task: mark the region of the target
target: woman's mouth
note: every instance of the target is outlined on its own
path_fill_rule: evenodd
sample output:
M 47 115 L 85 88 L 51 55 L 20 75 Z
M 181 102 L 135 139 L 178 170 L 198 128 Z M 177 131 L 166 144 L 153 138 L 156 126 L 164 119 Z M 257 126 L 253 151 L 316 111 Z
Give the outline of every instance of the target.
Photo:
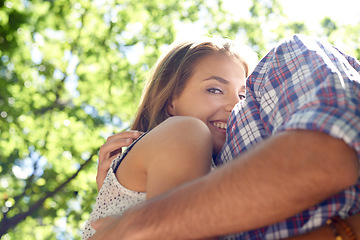
M 215 122 L 211 122 L 212 125 L 220 129 L 225 130 L 226 130 L 227 127 L 227 123 L 226 122 L 222 122 L 219 121 Z

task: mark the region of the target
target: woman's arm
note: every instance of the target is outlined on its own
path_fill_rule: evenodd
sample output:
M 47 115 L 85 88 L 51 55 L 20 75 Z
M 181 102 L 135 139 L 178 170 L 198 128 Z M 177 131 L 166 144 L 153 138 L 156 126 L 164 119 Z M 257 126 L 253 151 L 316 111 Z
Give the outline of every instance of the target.
M 182 117 L 176 116 L 168 119 L 149 132 L 139 141 L 134 145 L 117 170 L 116 175 L 120 183 L 128 188 L 137 191 L 146 191 L 146 198 L 149 199 L 162 194 L 186 182 L 188 182 L 203 176 L 210 172 L 212 155 L 213 150 L 212 145 L 212 137 L 209 129 L 201 120 L 191 117 Z M 142 182 L 146 182 L 145 188 Z

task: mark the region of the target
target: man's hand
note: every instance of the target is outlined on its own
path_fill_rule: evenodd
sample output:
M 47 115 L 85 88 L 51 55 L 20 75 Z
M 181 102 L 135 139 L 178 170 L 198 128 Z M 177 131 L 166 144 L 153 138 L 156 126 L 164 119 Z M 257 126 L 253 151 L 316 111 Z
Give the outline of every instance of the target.
M 107 142 L 100 147 L 99 157 L 98 168 L 96 179 L 98 190 L 100 190 L 107 173 L 110 167 L 111 163 L 114 158 L 122 153 L 122 148 L 128 146 L 142 134 L 141 132 L 137 131 L 125 131 L 113 135 L 107 138 Z
M 140 237 L 136 235 L 141 232 L 132 231 L 131 226 L 132 224 L 136 224 L 137 220 L 139 216 L 135 214 L 136 218 L 130 215 L 130 219 L 126 218 L 126 212 L 124 215 L 118 216 L 115 215 L 99 219 L 93 222 L 91 222 L 91 226 L 96 230 L 95 234 L 88 240 L 104 240 L 102 239 L 111 240 L 119 240 L 117 239 L 125 240 L 148 239 L 150 238 L 145 237 Z
M 111 235 L 112 232 L 115 232 L 113 231 L 109 231 L 107 230 L 113 227 L 117 221 L 116 217 L 110 216 L 112 217 L 109 217 L 103 218 L 93 222 L 91 222 L 91 226 L 96 230 L 96 233 L 90 238 L 91 240 L 102 239 L 108 239 L 106 240 L 116 239 L 115 236 L 110 237 L 109 234 Z M 106 234 L 106 237 L 103 235 Z

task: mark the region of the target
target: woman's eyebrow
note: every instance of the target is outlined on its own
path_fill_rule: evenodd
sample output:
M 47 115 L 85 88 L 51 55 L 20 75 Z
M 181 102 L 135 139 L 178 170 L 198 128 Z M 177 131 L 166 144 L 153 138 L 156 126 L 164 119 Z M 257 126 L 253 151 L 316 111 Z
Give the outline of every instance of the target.
M 204 81 L 208 80 L 212 80 L 213 79 L 218 81 L 224 84 L 229 84 L 229 81 L 221 77 L 217 76 L 211 76 L 208 78 L 204 79 Z

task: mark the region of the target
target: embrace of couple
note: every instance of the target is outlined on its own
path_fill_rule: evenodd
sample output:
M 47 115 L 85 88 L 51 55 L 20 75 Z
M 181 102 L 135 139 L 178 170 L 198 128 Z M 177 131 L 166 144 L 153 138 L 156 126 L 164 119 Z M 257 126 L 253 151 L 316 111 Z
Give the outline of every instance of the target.
M 172 44 L 155 65 L 144 91 L 131 131 L 115 134 L 100 148 L 97 181 L 99 193 L 90 218 L 84 229 L 83 239 L 290 239 L 294 240 L 311 239 L 360 239 L 360 184 L 359 171 L 360 149 L 360 62 L 328 43 L 312 37 L 303 35 L 295 35 L 281 41 L 258 63 L 256 55 L 248 49 L 227 39 L 214 38 L 197 41 Z M 121 154 L 121 147 L 130 146 Z

